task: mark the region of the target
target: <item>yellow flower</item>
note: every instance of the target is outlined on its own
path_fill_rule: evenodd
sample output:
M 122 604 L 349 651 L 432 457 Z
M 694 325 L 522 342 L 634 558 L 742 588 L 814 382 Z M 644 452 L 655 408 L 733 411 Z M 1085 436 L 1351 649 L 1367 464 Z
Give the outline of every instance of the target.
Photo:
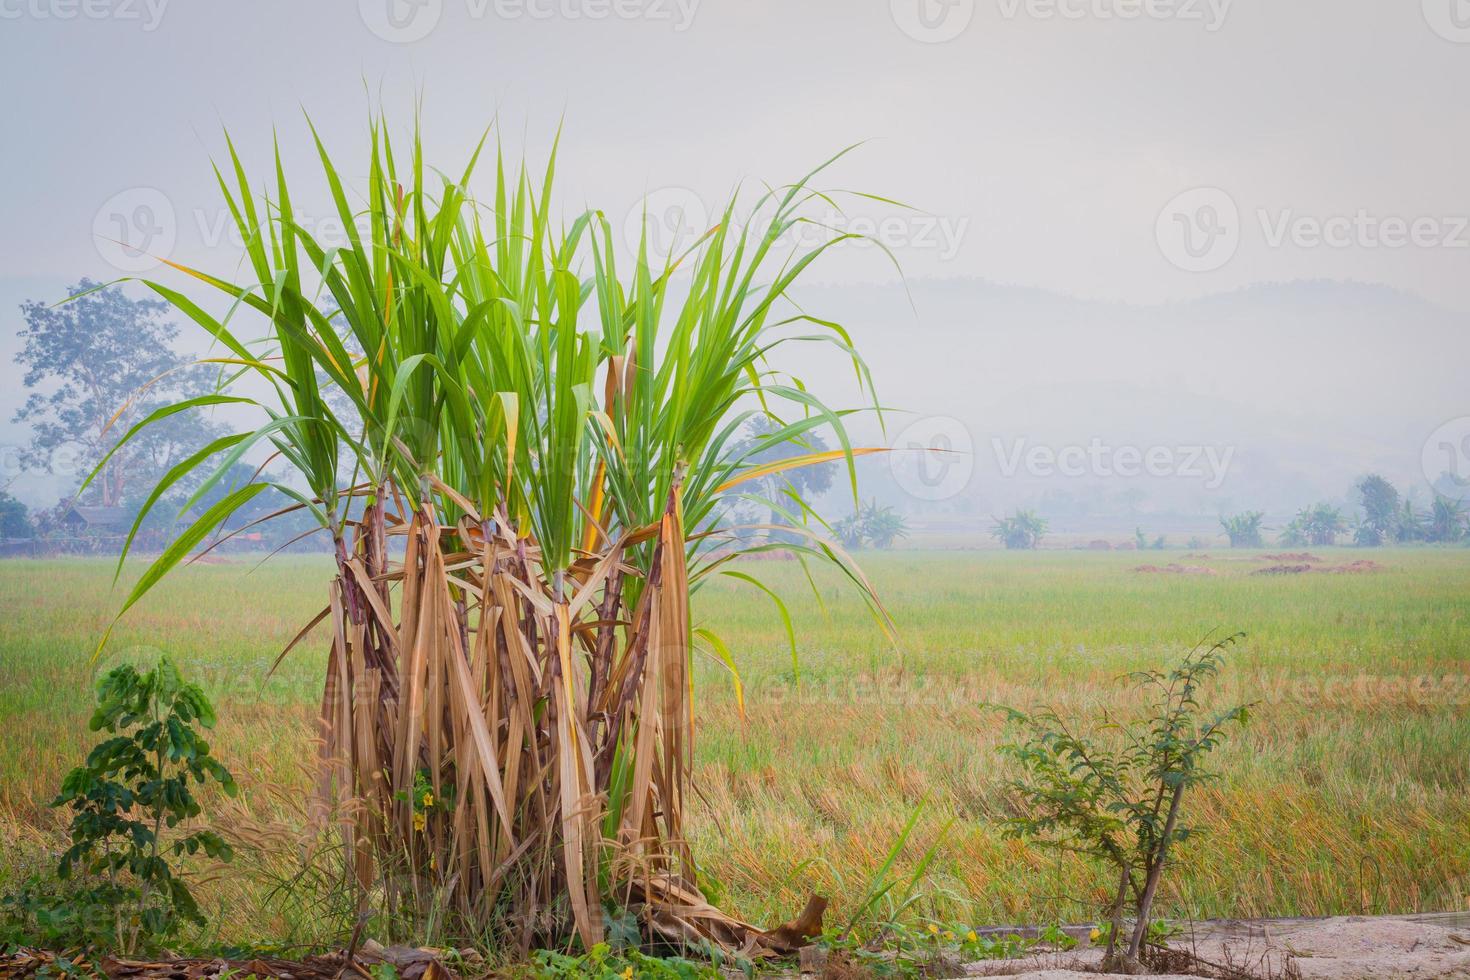
M 634 972 L 632 966 L 629 966 L 622 972 L 621 977 L 625 980 L 630 980 L 634 976 Z
M 944 938 L 951 941 L 955 938 L 953 932 L 947 930 L 944 934 Z
M 976 942 L 978 939 L 977 933 L 973 929 L 968 931 L 966 937 L 967 941 L 972 942 Z
M 426 815 L 422 813 L 415 813 L 413 816 L 413 824 L 415 829 L 421 831 L 425 829 L 426 825 Z
M 1094 942 L 1098 941 L 1102 935 L 1102 931 L 1098 928 L 1095 927 L 1090 931 L 1089 936 L 1090 940 Z
M 426 808 L 431 807 L 434 802 L 434 798 L 431 792 L 426 791 L 423 798 L 422 805 Z
M 931 934 L 938 934 L 939 930 L 938 926 L 936 924 L 930 923 L 927 928 Z

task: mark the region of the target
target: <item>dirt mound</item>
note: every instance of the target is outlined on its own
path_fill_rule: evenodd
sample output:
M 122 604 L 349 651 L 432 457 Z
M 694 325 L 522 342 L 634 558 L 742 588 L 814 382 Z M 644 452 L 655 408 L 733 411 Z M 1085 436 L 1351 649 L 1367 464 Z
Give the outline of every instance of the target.
M 1374 561 L 1366 559 L 1361 559 L 1339 566 L 1325 567 L 1317 570 L 1325 572 L 1343 574 L 1369 573 L 1382 570 L 1384 566 Z
M 1273 561 L 1280 563 L 1320 563 L 1324 561 L 1321 557 L 1305 552 L 1287 552 L 1275 554 L 1265 554 L 1258 556 L 1261 560 Z
M 1183 565 L 1176 563 L 1172 563 L 1162 567 L 1149 564 L 1138 566 L 1132 570 L 1139 573 L 1156 574 L 1196 575 L 1211 576 L 1218 574 L 1214 569 L 1203 566 Z
M 1340 565 L 1280 564 L 1251 571 L 1250 575 L 1291 575 L 1312 572 L 1335 574 L 1356 574 L 1377 572 L 1385 567 L 1374 561 L 1366 559 L 1361 559 Z

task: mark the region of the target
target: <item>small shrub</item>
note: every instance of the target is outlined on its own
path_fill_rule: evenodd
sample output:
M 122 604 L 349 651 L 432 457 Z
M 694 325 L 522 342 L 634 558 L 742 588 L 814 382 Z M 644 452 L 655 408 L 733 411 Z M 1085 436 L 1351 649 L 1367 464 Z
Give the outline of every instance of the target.
M 1188 789 L 1215 776 L 1204 768 L 1205 757 L 1223 740 L 1228 726 L 1248 722 L 1248 706 L 1240 705 L 1206 716 L 1199 702 L 1201 686 L 1219 672 L 1227 649 L 1241 637 L 1237 635 L 1191 652 L 1173 670 L 1137 672 L 1128 676 L 1151 697 L 1147 716 L 1123 722 L 1106 713 L 1094 733 L 1078 732 L 1049 707 L 1030 714 L 1004 707 L 1019 737 L 1001 749 L 1021 765 L 1024 774 L 1010 784 L 1026 803 L 1026 814 L 1009 822 L 1008 833 L 1093 857 L 1110 865 L 1119 885 L 1108 908 L 1107 967 L 1136 971 L 1140 948 L 1149 934 L 1152 906 L 1171 847 L 1189 837 L 1193 829 L 1181 822 L 1183 797 Z M 1125 950 L 1119 954 L 1125 912 L 1130 910 L 1135 924 Z
M 218 783 L 231 796 L 238 792 L 235 781 L 194 727 L 212 728 L 217 717 L 200 687 L 184 682 L 173 663 L 165 658 L 144 674 L 129 664 L 112 669 L 99 683 L 90 728 L 113 735 L 95 746 L 85 761 L 66 776 L 52 807 L 71 807 L 70 846 L 61 854 L 54 879 L 33 875 L 19 891 L 7 899 L 14 925 L 59 946 L 85 946 L 135 952 L 176 934 L 184 923 L 204 924 L 198 905 L 174 866 L 178 859 L 199 853 L 227 862 L 233 856 L 229 844 L 210 830 L 170 833 L 202 813 L 190 784 Z

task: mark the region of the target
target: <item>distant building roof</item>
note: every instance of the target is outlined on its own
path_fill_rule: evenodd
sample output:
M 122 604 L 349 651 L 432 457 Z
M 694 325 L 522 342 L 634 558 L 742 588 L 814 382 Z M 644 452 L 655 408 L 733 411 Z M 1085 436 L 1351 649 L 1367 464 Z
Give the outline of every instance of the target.
M 126 525 L 128 519 L 128 511 L 122 506 L 106 507 L 81 506 L 71 505 L 62 514 L 62 520 L 72 521 L 79 520 L 90 527 L 110 527 Z

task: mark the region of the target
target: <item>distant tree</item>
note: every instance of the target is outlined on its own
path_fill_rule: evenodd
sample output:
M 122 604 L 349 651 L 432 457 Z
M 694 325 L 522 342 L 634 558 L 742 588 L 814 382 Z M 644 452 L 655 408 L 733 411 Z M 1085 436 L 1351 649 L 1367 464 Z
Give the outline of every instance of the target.
M 1299 512 L 1293 522 L 1305 537 L 1308 545 L 1315 546 L 1330 546 L 1335 544 L 1337 536 L 1345 532 L 1348 527 L 1347 521 L 1341 510 L 1323 501 Z
M 994 520 L 991 532 L 991 536 L 1002 542 L 1007 549 L 1016 550 L 1036 549 L 1047 531 L 1048 522 L 1030 510 L 1018 510 L 1012 516 Z
M 863 520 L 860 513 L 854 513 L 834 523 L 832 527 L 844 547 L 853 550 L 860 548 L 864 542 Z
M 905 519 L 891 506 L 879 506 L 876 501 L 870 501 L 853 514 L 837 521 L 832 528 L 846 548 L 855 549 L 867 544 L 882 550 L 890 549 L 898 538 L 907 536 L 908 528 Z
M 1137 550 L 1144 550 L 1152 548 L 1154 550 L 1163 550 L 1167 547 L 1166 536 L 1162 534 L 1155 536 L 1151 542 L 1141 527 L 1136 527 L 1135 532 L 1135 543 Z
M 769 512 L 768 523 L 777 526 L 790 524 L 782 512 L 793 493 L 809 501 L 831 489 L 835 464 L 824 463 L 798 467 L 750 481 L 747 488 L 751 503 L 761 505 Z M 812 430 L 801 437 L 802 445 L 773 436 L 782 428 L 768 416 L 758 414 L 749 421 L 735 447 L 736 456 L 748 452 L 747 464 L 753 466 L 779 462 L 794 456 L 827 451 L 828 445 L 819 433 Z M 771 538 L 779 537 L 780 531 L 774 528 L 767 532 Z
M 0 490 L 0 537 L 11 538 L 28 538 L 34 536 L 34 530 L 26 507 L 7 492 Z
M 1454 500 L 1438 494 L 1433 503 L 1429 517 L 1424 527 L 1426 540 L 1437 543 L 1455 543 L 1466 537 L 1467 511 L 1462 500 Z
M 155 300 L 132 300 L 117 288 L 104 288 L 85 278 L 68 291 L 73 298 L 56 306 L 27 301 L 20 306 L 26 326 L 18 335 L 24 342 L 16 362 L 25 369 L 23 384 L 32 391 L 12 420 L 29 425 L 33 435 L 20 460 L 28 467 L 54 472 L 58 450 L 74 449 L 77 484 L 136 422 L 161 406 L 207 392 L 212 373 L 172 350 L 178 327 L 165 318 L 166 303 Z M 88 500 L 104 506 L 121 506 L 131 492 L 154 483 L 166 470 L 222 431 L 198 412 L 185 410 L 150 426 L 111 459 L 88 490 Z
M 1304 517 L 1300 514 L 1286 524 L 1278 536 L 1278 545 L 1286 547 L 1306 547 L 1309 543 L 1308 535 Z
M 1354 486 L 1363 515 L 1355 532 L 1355 539 L 1360 545 L 1371 546 L 1381 545 L 1392 533 L 1396 523 L 1399 506 L 1399 493 L 1387 479 L 1377 474 L 1369 474 L 1358 481 Z
M 898 538 L 907 537 L 908 529 L 905 519 L 890 506 L 879 506 L 873 501 L 863 511 L 864 534 L 874 547 L 883 550 L 890 549 Z
M 1426 518 L 1417 512 L 1412 501 L 1405 499 L 1397 513 L 1392 530 L 1392 536 L 1397 543 L 1408 543 L 1425 540 L 1425 530 Z
M 1249 511 L 1227 517 L 1222 517 L 1220 521 L 1223 531 L 1229 537 L 1231 548 L 1263 547 L 1262 535 L 1264 516 L 1264 511 Z

